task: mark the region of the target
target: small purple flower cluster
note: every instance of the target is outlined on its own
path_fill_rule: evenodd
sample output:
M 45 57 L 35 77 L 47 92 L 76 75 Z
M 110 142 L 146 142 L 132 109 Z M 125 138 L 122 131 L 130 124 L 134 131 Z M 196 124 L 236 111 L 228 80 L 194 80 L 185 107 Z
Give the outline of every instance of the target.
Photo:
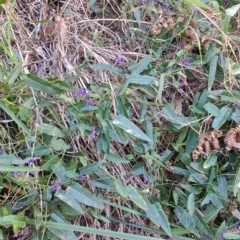
M 115 58 L 115 62 L 119 64 L 122 60 L 123 59 L 119 56 L 118 56 Z
M 73 93 L 74 96 L 79 96 L 83 97 L 87 95 L 88 93 L 88 92 L 86 88 L 79 88 L 73 91 Z
M 95 126 L 92 130 L 92 131 L 89 137 L 89 141 L 91 142 L 97 139 L 98 135 L 98 132 L 95 128 Z
M 210 118 L 207 120 L 207 124 L 209 125 L 212 124 L 213 120 L 214 119 Z
M 77 96 L 84 97 L 90 92 L 85 88 L 81 88 L 77 89 L 73 91 L 73 94 L 76 98 Z M 86 104 L 88 105 L 92 105 L 93 104 L 93 100 L 90 98 L 86 100 Z
M 18 240 L 21 240 L 26 239 L 26 238 L 29 234 L 30 233 L 29 228 L 27 225 L 26 227 L 19 232 L 18 236 Z
M 190 64 L 190 60 L 185 58 L 185 59 L 182 60 L 182 64 L 185 66 L 189 66 Z
M 61 189 L 61 179 L 57 179 L 55 183 L 49 187 L 53 190 L 56 190 L 57 191 Z
M 182 94 L 184 93 L 183 87 L 183 84 L 179 84 L 178 91 L 181 95 Z
M 34 161 L 34 158 L 30 158 L 28 161 L 28 165 L 31 166 Z

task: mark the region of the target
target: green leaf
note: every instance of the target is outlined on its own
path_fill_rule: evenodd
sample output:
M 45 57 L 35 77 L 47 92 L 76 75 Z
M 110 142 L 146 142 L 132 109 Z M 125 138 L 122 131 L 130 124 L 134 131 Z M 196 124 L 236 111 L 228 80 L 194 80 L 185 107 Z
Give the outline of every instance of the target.
M 205 222 L 204 217 L 205 216 L 200 215 L 198 211 L 195 211 L 194 215 L 193 216 L 194 219 L 196 224 L 194 225 L 197 226 L 202 232 L 203 233 L 205 234 L 212 239 L 217 239 L 219 238 L 214 238 L 213 234 L 210 229 L 207 223 Z
M 125 145 L 129 142 L 129 138 L 127 137 L 126 133 L 116 127 L 114 127 L 111 123 L 107 122 L 108 126 L 108 131 L 109 137 L 113 139 L 115 141 Z
M 63 166 L 61 162 L 58 162 L 52 166 L 51 167 L 52 170 L 57 177 L 57 178 L 62 180 L 63 181 L 67 180 L 66 179 L 66 170 Z
M 163 240 L 162 238 L 156 237 L 150 237 L 132 234 L 107 230 L 99 229 L 97 228 L 85 227 L 77 225 L 65 224 L 61 223 L 57 223 L 48 221 L 47 223 L 46 221 L 45 227 L 49 228 L 53 228 L 61 230 L 69 230 L 83 233 L 94 234 L 99 235 L 112 237 L 114 239 L 121 238 L 119 239 L 136 240 Z
M 238 124 L 240 124 L 240 110 L 238 109 L 237 109 L 232 113 L 231 118 L 231 119 L 237 123 Z
M 28 163 L 29 159 L 30 158 L 24 159 L 26 160 L 18 159 L 14 156 L 16 155 L 12 155 L 2 154 L 0 156 L 0 165 L 8 165 L 12 164 L 17 165 L 22 165 Z
M 151 60 L 151 55 L 148 55 L 139 62 L 131 67 L 130 70 L 131 68 L 131 73 L 134 74 L 139 74 L 144 71 L 147 67 Z
M 97 0 L 89 0 L 87 5 L 89 8 L 93 7 L 96 1 Z
M 177 206 L 174 211 L 177 217 L 183 226 L 187 229 L 188 229 L 194 234 L 198 237 L 200 238 L 200 236 L 196 228 L 195 229 L 195 224 L 192 218 L 181 206 Z
M 213 128 L 218 130 L 226 121 L 231 114 L 232 113 L 232 109 L 227 107 L 222 107 L 220 110 L 220 115 L 214 119 L 213 124 L 212 122 L 212 126 Z
M 217 178 L 218 185 L 217 188 L 217 192 L 221 198 L 225 200 L 227 203 L 228 197 L 228 186 L 227 181 L 225 176 L 221 176 Z
M 88 190 L 82 187 L 80 184 L 76 183 L 71 183 L 67 189 L 67 192 L 74 198 L 78 201 L 86 205 L 94 207 L 99 209 L 103 209 L 104 207 L 103 202 L 102 204 L 101 200 L 96 197 Z
M 189 215 L 192 217 L 195 209 L 195 195 L 191 193 L 188 198 L 187 206 L 188 206 Z
M 160 225 L 168 235 L 169 236 L 171 237 L 172 236 L 170 227 L 168 219 L 165 214 L 159 202 L 155 202 L 154 204 L 154 208 L 155 207 L 158 214 L 158 218 L 161 218 L 159 219 L 160 221 Z
M 113 124 L 127 132 L 128 134 L 140 139 L 150 142 L 152 141 L 146 134 L 141 131 L 138 127 L 125 117 L 121 115 L 117 115 L 113 121 Z
M 61 229 L 57 230 L 58 229 L 48 227 L 48 228 L 50 231 L 61 239 L 75 240 L 79 240 L 78 239 L 74 233 L 73 232 L 73 231 Z M 55 212 L 51 214 L 51 220 L 61 224 L 68 224 L 70 225 L 71 223 L 65 219 L 61 213 L 57 211 L 55 211 Z
M 204 162 L 203 167 L 204 168 L 206 169 L 216 165 L 217 161 L 217 155 L 215 154 L 210 154 L 209 156 L 208 154 L 207 160 Z
M 61 190 L 56 191 L 55 193 L 55 197 L 56 197 L 60 199 L 68 205 L 72 207 L 74 209 L 80 213 L 78 214 L 83 214 L 84 212 L 79 204 L 67 190 L 66 192 L 60 189 Z
M 53 137 L 50 142 L 50 146 L 49 147 L 56 151 L 62 151 L 67 150 L 71 147 L 65 143 L 63 139 L 58 139 L 55 137 Z
M 14 226 L 13 227 L 14 233 L 16 234 L 18 230 L 18 228 L 24 228 L 26 225 L 27 220 L 28 222 L 28 218 L 22 215 L 10 215 L 6 216 L 0 217 L 0 225 L 7 227 L 10 225 Z
M 0 99 L 0 108 L 2 108 L 11 118 L 28 136 L 29 134 L 30 136 L 31 132 L 26 126 L 12 111 L 13 110 L 10 110 Z
M 239 239 L 240 238 L 239 234 L 229 233 L 223 233 L 223 237 L 226 239 L 231 239 L 231 240 L 235 239 Z
M 42 224 L 43 222 L 43 218 L 42 213 L 38 207 L 34 206 L 34 214 L 35 224 L 36 230 L 38 230 Z
M 193 4 L 201 8 L 208 9 L 210 9 L 209 6 L 208 6 L 201 1 L 199 0 L 185 0 L 185 2 L 187 2 L 189 4 Z
M 153 146 L 153 127 L 152 122 L 149 116 L 146 116 L 145 119 L 144 124 L 145 122 L 145 127 L 147 136 L 151 139 L 151 142 L 148 143 L 149 148 L 152 148 Z
M 144 199 L 147 204 L 148 209 L 146 212 L 147 217 L 155 224 L 159 227 L 162 227 L 167 234 L 171 237 L 172 235 L 170 227 L 169 222 L 160 204 L 160 203 L 157 202 L 153 204 L 151 204 L 147 197 L 148 196 L 144 196 Z
M 127 79 L 129 83 L 142 85 L 148 85 L 153 84 L 158 85 L 157 80 L 155 77 L 150 76 L 146 75 L 132 74 L 127 76 Z
M 140 24 L 141 18 L 141 12 L 137 7 L 134 11 L 134 16 L 139 26 L 142 24 Z
M 92 174 L 94 172 L 101 166 L 102 162 L 103 161 L 98 161 L 93 163 L 92 163 L 84 167 L 79 168 L 80 173 L 83 174 Z
M 210 102 L 207 103 L 203 106 L 209 114 L 213 115 L 214 116 L 218 116 L 220 115 L 220 111 L 218 107 L 217 107 L 213 104 Z
M 127 198 L 128 196 L 126 190 L 125 190 L 123 185 L 122 184 L 121 180 L 119 179 L 120 178 L 116 179 L 114 183 L 115 183 L 115 186 L 117 191 L 122 197 Z
M 235 176 L 234 184 L 233 189 L 234 197 L 236 197 L 238 192 L 239 192 L 240 186 L 240 166 L 239 164 L 238 170 Z
M 8 83 L 10 84 L 14 84 L 14 83 L 18 77 L 20 73 L 22 68 L 22 64 L 20 63 L 18 63 L 11 71 L 9 75 L 8 76 Z
M 37 125 L 39 131 L 40 131 L 48 135 L 55 137 L 64 138 L 65 136 L 64 132 L 60 129 L 52 125 L 44 123 L 39 123 L 41 124 Z
M 34 167 L 27 167 L 11 166 L 6 166 L 1 165 L 0 167 L 0 171 L 3 172 L 37 172 L 41 171 L 40 168 L 36 167 L 32 168 Z
M 122 76 L 124 72 L 123 71 L 123 70 L 117 67 L 111 66 L 113 65 L 105 64 L 94 64 L 90 65 L 91 68 L 95 70 L 106 70 L 116 74 Z
M 224 28 L 224 32 L 227 33 L 229 29 L 229 25 L 232 17 L 236 14 L 240 7 L 240 4 L 236 4 L 238 5 L 235 5 L 230 8 L 226 9 L 225 13 Z
M 121 157 L 111 153 L 109 153 L 105 155 L 105 158 L 109 161 L 111 161 L 115 163 L 129 163 L 129 161 L 124 158 Z
M 198 136 L 197 132 L 191 129 L 190 128 L 186 142 L 186 153 L 190 154 L 196 146 L 198 141 Z
M 140 208 L 146 211 L 148 210 L 147 204 L 146 203 L 143 198 L 139 193 L 136 188 L 135 188 L 130 184 L 126 187 L 126 191 L 128 195 L 128 196 L 132 202 L 133 202 Z
M 80 111 L 83 112 L 95 111 L 99 109 L 99 107 L 95 106 L 87 105 L 85 106 L 80 108 Z
M 208 178 L 204 173 L 200 173 L 191 168 L 192 167 L 187 166 L 187 168 L 192 176 L 193 176 L 195 180 L 201 184 L 207 183 L 205 182 L 209 179 Z
M 217 67 L 218 56 L 213 56 L 210 63 L 209 75 L 208 82 L 208 90 L 210 91 L 211 89 L 215 78 Z
M 157 98 L 160 105 L 164 104 L 162 102 L 162 93 L 164 89 L 165 77 L 164 73 L 163 75 L 162 73 L 159 81 L 158 93 Z
M 53 84 L 44 80 L 43 79 L 31 74 L 28 74 L 27 76 L 26 83 L 29 87 L 33 87 L 32 88 L 41 92 L 49 93 L 54 94 L 58 93 L 62 93 L 66 92 L 57 87 Z
M 180 129 L 187 126 L 195 126 L 199 124 L 199 119 L 198 119 L 195 117 L 178 117 L 178 115 L 168 106 L 162 108 L 162 113 L 165 118 L 172 123 L 173 123 L 174 127 L 177 127 L 175 128 Z

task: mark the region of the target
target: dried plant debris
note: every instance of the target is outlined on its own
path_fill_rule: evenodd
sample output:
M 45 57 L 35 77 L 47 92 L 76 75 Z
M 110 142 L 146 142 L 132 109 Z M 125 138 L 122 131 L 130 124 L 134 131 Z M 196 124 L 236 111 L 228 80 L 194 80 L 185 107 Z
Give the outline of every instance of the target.
M 223 135 L 222 131 L 218 130 L 214 130 L 209 134 L 203 133 L 205 134 L 200 134 L 199 139 L 199 145 L 193 150 L 192 154 L 192 158 L 195 160 L 201 155 L 206 155 L 206 156 L 212 151 L 219 151 L 221 147 L 220 148 L 219 140 Z M 225 149 L 228 151 L 232 150 L 232 148 L 235 148 L 240 149 L 240 126 L 239 124 L 236 128 L 232 128 L 225 134 L 224 139 Z
M 226 145 L 226 150 L 230 151 L 233 147 L 239 149 L 240 149 L 240 125 L 239 125 L 235 128 L 233 128 L 229 130 L 225 136 L 224 141 Z
M 214 130 L 209 134 L 204 133 L 199 136 L 199 145 L 193 150 L 192 155 L 192 157 L 195 161 L 201 155 L 206 155 L 206 156 L 212 151 L 219 151 L 220 149 L 219 138 L 223 136 L 223 135 L 222 131 L 218 130 Z
M 156 35 L 160 33 L 162 28 L 164 28 L 169 29 L 173 27 L 174 21 L 172 17 L 173 13 L 166 8 L 161 7 L 161 8 L 158 9 L 158 15 L 157 19 L 153 19 L 152 17 L 152 22 L 154 22 L 154 23 L 150 30 L 152 34 Z

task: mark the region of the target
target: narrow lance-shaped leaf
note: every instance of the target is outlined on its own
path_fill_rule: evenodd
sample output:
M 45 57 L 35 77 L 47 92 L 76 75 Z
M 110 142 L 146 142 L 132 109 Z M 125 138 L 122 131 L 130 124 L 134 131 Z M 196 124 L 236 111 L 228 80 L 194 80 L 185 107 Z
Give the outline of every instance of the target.
M 61 89 L 55 86 L 54 84 L 47 81 L 34 75 L 30 74 L 27 75 L 26 83 L 29 87 L 33 87 L 32 88 L 41 92 L 49 93 L 53 94 L 66 92 Z
M 212 122 L 212 126 L 213 128 L 218 130 L 227 120 L 230 115 L 231 115 L 232 111 L 232 109 L 227 107 L 222 107 L 220 110 L 220 115 L 214 119 L 213 124 Z
M 135 240 L 163 240 L 162 238 L 158 237 L 152 237 L 142 236 L 134 234 L 131 234 L 113 231 L 100 229 L 88 227 L 81 226 L 68 224 L 58 223 L 49 221 L 47 222 L 46 222 L 44 226 L 48 228 L 53 228 L 63 230 L 68 230 L 85 233 L 100 235 L 105 236 L 109 236 L 115 239 L 118 238 L 122 239 Z
M 210 63 L 209 75 L 208 82 L 208 89 L 210 92 L 215 78 L 217 67 L 218 56 L 213 56 Z
M 113 65 L 105 64 L 92 64 L 90 67 L 95 70 L 106 70 L 114 73 L 121 76 L 123 75 L 123 70 L 117 67 L 111 66 Z
M 194 211 L 195 207 L 195 203 L 194 199 L 195 201 L 194 197 L 195 198 L 194 194 L 191 193 L 188 198 L 188 203 L 187 201 L 188 207 L 188 208 L 190 216 L 193 216 Z
M 138 127 L 125 117 L 121 115 L 119 115 L 113 120 L 113 124 L 117 126 L 125 131 L 129 134 L 133 136 L 149 142 L 153 141 L 141 130 Z
M 60 189 L 61 190 L 59 190 L 55 193 L 55 197 L 59 198 L 60 199 L 68 205 L 70 206 L 77 211 L 82 214 L 84 213 L 84 212 L 77 201 L 71 197 L 73 196 L 71 195 L 68 193 L 67 193 Z
M 101 200 L 96 197 L 88 190 L 82 187 L 80 184 L 76 183 L 72 183 L 67 189 L 68 193 L 74 198 L 78 201 L 86 205 L 94 207 L 99 209 L 103 209 L 104 207 L 103 202 L 102 204 Z
M 22 68 L 22 64 L 20 63 L 18 63 L 11 71 L 8 77 L 8 80 L 9 84 L 14 84 L 14 83 L 18 77 L 20 73 Z
M 131 73 L 134 74 L 139 74 L 146 69 L 146 68 L 150 62 L 151 60 L 151 55 L 148 55 L 135 65 L 132 67 L 131 68 Z
M 30 131 L 26 126 L 12 111 L 13 110 L 10 110 L 0 99 L 0 108 L 2 108 L 12 119 L 27 135 L 30 135 L 31 132 Z
M 126 191 L 128 195 L 131 200 L 132 201 L 139 207 L 144 210 L 148 210 L 146 203 L 140 193 L 130 184 L 126 187 Z

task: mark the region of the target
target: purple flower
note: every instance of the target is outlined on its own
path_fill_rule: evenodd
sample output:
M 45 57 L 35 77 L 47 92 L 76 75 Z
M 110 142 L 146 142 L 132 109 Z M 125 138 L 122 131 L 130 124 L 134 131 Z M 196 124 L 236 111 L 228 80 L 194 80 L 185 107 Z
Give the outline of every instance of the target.
M 92 105 L 93 104 L 93 100 L 90 98 L 91 99 L 87 99 L 86 102 L 87 105 Z
M 227 227 L 224 227 L 223 230 L 224 233 L 226 233 L 228 229 Z
M 150 196 L 152 195 L 152 191 L 149 190 L 148 193 L 149 197 Z
M 175 94 L 173 92 L 171 95 L 171 98 L 175 99 L 173 98 L 175 98 Z
M 73 93 L 74 96 L 79 96 L 83 97 L 88 94 L 88 90 L 85 88 L 80 88 L 73 91 Z
M 184 93 L 184 90 L 180 87 L 179 86 L 178 91 L 181 95 L 182 94 Z
M 87 177 L 85 175 L 81 174 L 79 174 L 78 178 L 82 179 L 80 180 L 85 180 Z
M 28 235 L 29 235 L 30 231 L 29 232 L 29 227 L 27 226 L 19 232 L 18 237 L 21 237 L 17 239 L 22 239 Z
M 28 165 L 30 166 L 34 161 L 34 158 L 30 158 L 28 161 Z
M 225 240 L 225 238 L 226 237 L 222 236 L 221 235 L 220 240 Z
M 212 117 L 211 119 L 210 117 L 207 121 L 207 125 L 208 123 L 210 125 L 213 121 Z
M 192 160 L 194 163 L 197 162 L 197 159 L 192 159 Z
M 123 59 L 119 56 L 118 55 L 115 59 L 116 64 L 117 63 L 120 63 L 122 60 Z
M 225 0 L 225 4 L 226 3 L 230 2 L 230 0 Z
M 37 66 L 37 72 L 41 72 L 42 70 L 41 66 Z
M 15 178 L 19 175 L 15 172 L 11 172 L 12 179 L 13 178 Z
M 97 129 L 93 128 L 91 133 L 89 137 L 89 142 L 95 141 L 97 139 L 98 135 L 98 131 L 95 130 Z
M 240 221 L 236 222 L 233 226 L 234 228 L 238 228 L 240 225 Z
M 189 66 L 190 64 L 190 60 L 188 59 L 184 59 L 183 58 L 182 63 L 184 66 Z
M 61 189 L 61 179 L 57 179 L 55 183 L 49 187 L 53 190 L 56 190 L 57 191 Z

